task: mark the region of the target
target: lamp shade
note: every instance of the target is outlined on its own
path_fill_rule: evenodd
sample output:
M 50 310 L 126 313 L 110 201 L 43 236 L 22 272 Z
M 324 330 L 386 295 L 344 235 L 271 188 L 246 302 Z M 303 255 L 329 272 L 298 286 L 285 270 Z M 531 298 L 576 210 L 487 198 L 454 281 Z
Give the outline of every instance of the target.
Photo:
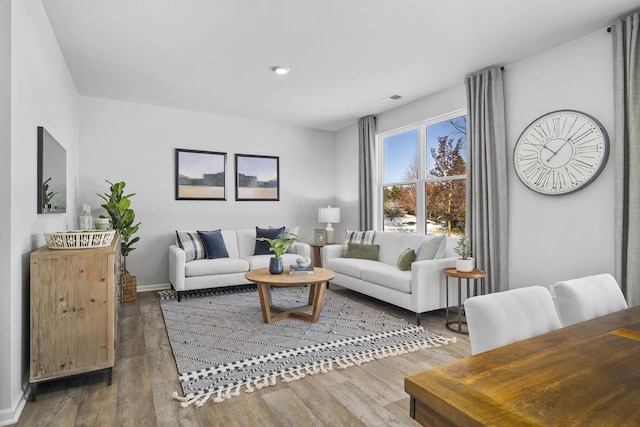
M 340 208 L 334 207 L 328 206 L 330 207 L 322 207 L 318 209 L 318 222 L 325 223 L 340 223 Z

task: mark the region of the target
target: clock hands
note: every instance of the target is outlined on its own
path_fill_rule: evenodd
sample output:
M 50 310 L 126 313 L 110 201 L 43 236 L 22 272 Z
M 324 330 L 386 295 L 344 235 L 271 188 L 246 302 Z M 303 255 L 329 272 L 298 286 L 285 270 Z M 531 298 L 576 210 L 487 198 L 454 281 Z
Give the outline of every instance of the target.
M 549 149 L 549 150 L 553 152 L 553 156 L 552 154 L 546 161 L 548 162 L 560 152 L 565 145 L 571 141 L 570 137 L 569 139 L 565 140 L 565 141 L 554 153 L 553 151 Z

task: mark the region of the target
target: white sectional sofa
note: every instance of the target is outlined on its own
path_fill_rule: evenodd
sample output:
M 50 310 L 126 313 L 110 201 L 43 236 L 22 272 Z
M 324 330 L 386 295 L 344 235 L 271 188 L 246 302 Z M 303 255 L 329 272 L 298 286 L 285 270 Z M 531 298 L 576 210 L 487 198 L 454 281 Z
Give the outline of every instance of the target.
M 416 322 L 419 326 L 421 313 L 446 307 L 446 279 L 442 269 L 455 267 L 457 256 L 454 251 L 458 241 L 457 237 L 447 237 L 442 258 L 413 262 L 409 271 L 401 271 L 397 266 L 398 257 L 403 250 L 409 248 L 417 250 L 425 239 L 426 235 L 406 234 L 391 232 L 376 232 L 373 241 L 373 245 L 379 245 L 379 261 L 343 257 L 343 245 L 339 244 L 323 246 L 322 265 L 337 273 L 331 283 L 345 287 L 411 311 L 416 312 Z M 452 281 L 449 290 L 450 305 L 454 305 L 457 300 L 457 288 Z
M 248 271 L 269 266 L 269 259 L 274 255 L 254 255 L 256 240 L 256 229 L 238 229 L 234 230 L 220 230 L 228 253 L 228 257 L 212 259 L 197 259 L 186 262 L 186 252 L 176 244 L 169 246 L 169 279 L 172 286 L 178 293 L 178 300 L 180 301 L 182 292 L 192 290 L 249 284 L 244 275 Z M 297 242 L 291 247 L 289 252 L 283 255 L 283 262 L 285 267 L 294 264 L 299 257 L 310 257 L 310 245 L 303 243 Z

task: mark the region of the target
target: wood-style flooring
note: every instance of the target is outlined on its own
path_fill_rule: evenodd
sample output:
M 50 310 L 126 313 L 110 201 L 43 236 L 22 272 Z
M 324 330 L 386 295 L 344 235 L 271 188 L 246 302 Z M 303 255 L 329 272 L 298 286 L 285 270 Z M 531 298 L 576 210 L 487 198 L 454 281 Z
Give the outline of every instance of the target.
M 418 426 L 409 416 L 409 397 L 403 390 L 404 377 L 471 354 L 468 336 L 453 333 L 445 329 L 444 310 L 422 314 L 422 325 L 428 329 L 457 338 L 457 343 L 366 363 L 360 366 L 313 376 L 287 383 L 278 380 L 277 385 L 241 395 L 221 403 L 208 402 L 202 407 L 183 408 L 172 397 L 172 392 L 181 390 L 176 369 L 155 292 L 139 293 L 135 302 L 123 304 L 119 314 L 119 340 L 112 385 L 107 387 L 105 372 L 86 374 L 39 385 L 36 402 L 27 402 L 17 426 L 312 426 Z M 415 318 L 412 313 L 333 285 L 332 290 L 412 322 Z

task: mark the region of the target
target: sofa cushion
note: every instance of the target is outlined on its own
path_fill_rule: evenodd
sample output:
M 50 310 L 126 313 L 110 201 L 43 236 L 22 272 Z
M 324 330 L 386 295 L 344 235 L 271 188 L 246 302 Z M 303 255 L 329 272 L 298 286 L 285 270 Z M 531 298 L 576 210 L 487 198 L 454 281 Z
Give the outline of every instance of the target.
M 185 264 L 185 276 L 190 277 L 223 274 L 241 273 L 249 271 L 249 263 L 244 260 L 236 258 L 220 258 L 216 259 L 209 259 L 195 260 Z
M 411 271 L 400 271 L 397 267 L 378 262 L 373 265 L 369 266 L 361 271 L 360 278 L 365 281 L 406 293 L 411 293 Z
M 336 273 L 355 278 L 361 278 L 361 273 L 363 270 L 372 268 L 380 262 L 355 258 L 331 258 L 326 261 L 326 267 L 330 269 Z
M 432 235 L 425 237 L 422 243 L 416 252 L 416 257 L 415 261 L 419 261 L 436 259 L 441 258 L 444 254 L 446 242 L 446 235 Z
M 222 230 L 218 230 L 208 231 L 198 231 L 198 235 L 200 236 L 202 242 L 205 249 L 207 259 L 227 258 L 229 257 L 221 231 Z
M 285 231 L 285 226 L 277 229 L 263 229 L 256 226 L 256 240 L 255 247 L 253 255 L 266 255 L 273 254 L 270 250 L 270 243 L 267 241 L 263 241 L 257 239 L 262 238 L 274 239 L 276 238 Z
M 411 269 L 411 265 L 414 261 L 416 256 L 415 257 L 415 252 L 412 248 L 408 248 L 400 252 L 397 263 L 397 268 L 402 271 L 406 271 Z
M 348 243 L 348 249 L 345 258 L 351 258 L 366 259 L 374 261 L 378 261 L 380 245 L 366 244 Z
M 185 251 L 185 261 L 188 262 L 194 260 L 204 259 L 206 255 L 205 249 L 198 233 L 196 232 L 176 231 L 176 239 L 179 247 Z

